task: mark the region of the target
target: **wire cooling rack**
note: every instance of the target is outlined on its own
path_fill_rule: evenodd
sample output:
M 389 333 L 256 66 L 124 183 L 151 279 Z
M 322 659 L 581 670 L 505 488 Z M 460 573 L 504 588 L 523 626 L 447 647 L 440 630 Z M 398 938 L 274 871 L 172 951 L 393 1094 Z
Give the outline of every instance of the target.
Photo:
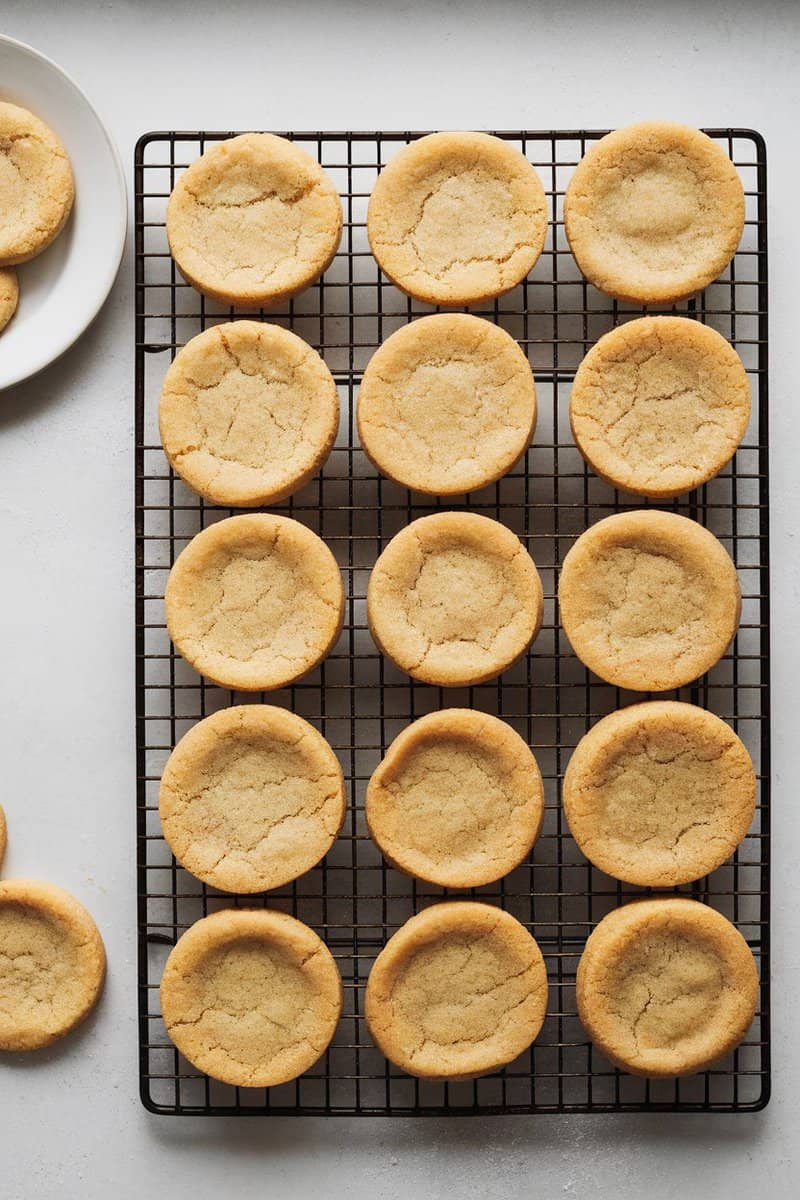
M 764 141 L 750 130 L 708 130 L 737 164 L 748 199 L 743 244 L 723 277 L 695 299 L 671 309 L 712 325 L 731 341 L 745 362 L 754 393 L 751 426 L 732 464 L 710 483 L 666 507 L 700 521 L 720 537 L 737 562 L 744 597 L 742 623 L 732 648 L 708 675 L 675 695 L 711 709 L 730 722 L 749 747 L 759 779 L 758 812 L 734 859 L 700 882 L 677 890 L 714 906 L 736 923 L 756 956 L 761 980 L 759 1012 L 743 1045 L 711 1070 L 679 1081 L 647 1081 L 619 1073 L 589 1044 L 576 1015 L 575 970 L 587 935 L 604 914 L 637 892 L 588 866 L 570 836 L 559 803 L 559 787 L 572 747 L 597 718 L 637 698 L 601 682 L 578 663 L 557 623 L 557 567 L 579 532 L 603 516 L 643 502 L 620 494 L 588 472 L 572 441 L 566 413 L 570 383 L 581 358 L 602 333 L 642 311 L 610 300 L 583 281 L 568 250 L 562 223 L 563 191 L 578 160 L 603 131 L 500 132 L 528 156 L 544 181 L 552 216 L 545 250 L 528 280 L 492 304 L 471 309 L 508 329 L 527 352 L 536 376 L 540 415 L 534 441 L 522 464 L 499 482 L 454 504 L 499 518 L 519 535 L 540 567 L 546 599 L 543 628 L 527 656 L 494 683 L 445 691 L 412 681 L 379 656 L 366 627 L 365 596 L 370 567 L 392 534 L 439 505 L 379 477 L 358 448 L 353 409 L 362 372 L 372 352 L 392 331 L 430 307 L 408 300 L 382 276 L 369 252 L 364 223 L 368 198 L 379 169 L 418 133 L 287 133 L 319 161 L 342 194 L 345 220 L 341 249 L 324 278 L 281 311 L 249 314 L 288 326 L 321 351 L 341 390 L 342 425 L 336 446 L 320 476 L 280 507 L 320 534 L 336 554 L 346 583 L 347 607 L 343 634 L 328 659 L 304 681 L 261 699 L 284 705 L 313 722 L 338 752 L 346 777 L 350 804 L 344 829 L 325 861 L 293 884 L 256 899 L 218 894 L 176 866 L 161 835 L 157 808 L 160 773 L 175 742 L 196 720 L 228 704 L 259 698 L 218 689 L 198 676 L 172 649 L 165 627 L 163 596 L 169 565 L 195 532 L 230 513 L 201 501 L 170 471 L 159 443 L 156 415 L 161 381 L 178 348 L 207 325 L 245 315 L 205 299 L 181 279 L 169 256 L 164 227 L 166 199 L 184 167 L 227 133 L 149 133 L 135 151 L 136 351 L 136 667 L 140 1077 L 142 1100 L 151 1111 L 168 1114 L 443 1114 L 629 1111 L 754 1111 L 769 1097 L 769 725 L 766 166 Z M 501 1073 L 470 1082 L 420 1082 L 392 1068 L 372 1044 L 363 1017 L 364 990 L 371 963 L 387 939 L 411 914 L 448 894 L 389 869 L 365 832 L 365 784 L 391 739 L 415 717 L 453 704 L 500 714 L 534 749 L 545 779 L 547 816 L 531 859 L 499 883 L 469 893 L 508 909 L 532 931 L 544 952 L 550 983 L 549 1015 L 534 1047 Z M 160 1017 L 158 986 L 168 949 L 193 921 L 223 906 L 262 903 L 291 912 L 320 932 L 336 957 L 344 981 L 344 1013 L 332 1046 L 316 1066 L 297 1081 L 267 1090 L 229 1088 L 198 1073 L 172 1047 Z

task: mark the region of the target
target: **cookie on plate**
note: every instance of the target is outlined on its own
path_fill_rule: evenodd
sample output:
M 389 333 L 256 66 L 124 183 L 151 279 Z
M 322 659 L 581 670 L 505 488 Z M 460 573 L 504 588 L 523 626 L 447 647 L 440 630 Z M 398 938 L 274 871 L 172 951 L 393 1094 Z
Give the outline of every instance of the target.
M 516 286 L 534 266 L 543 249 L 548 221 L 545 191 L 535 169 L 518 149 L 498 138 L 478 132 L 442 132 L 421 137 L 399 152 L 379 174 L 368 205 L 367 230 L 372 252 L 385 274 L 406 293 L 427 303 L 457 306 L 472 304 L 498 296 Z
M 358 393 L 357 422 L 361 446 L 378 469 L 403 486 L 431 495 L 455 495 L 484 487 L 503 476 L 528 448 L 535 428 L 537 410 L 535 384 L 529 362 L 514 338 L 493 323 L 468 314 L 439 314 L 421 318 L 397 330 L 380 346 L 368 364 Z
M 564 223 L 571 250 L 581 271 L 598 289 L 614 297 L 643 305 L 668 305 L 699 292 L 719 276 L 734 255 L 742 235 L 745 216 L 744 191 L 735 167 L 722 148 L 699 130 L 668 122 L 643 122 L 617 130 L 600 139 L 584 156 L 571 178 L 564 198 Z
M 74 199 L 74 181 L 70 160 L 64 147 L 54 132 L 34 114 L 14 104 L 0 101 L 0 239 L 0 266 L 9 266 L 25 262 L 35 257 L 50 245 L 62 230 L 71 212 Z
M 6 327 L 16 311 L 19 298 L 19 290 L 17 274 L 15 268 L 0 268 L 0 332 Z
M 177 181 L 167 207 L 166 230 L 171 252 L 184 277 L 200 291 L 231 306 L 277 306 L 306 288 L 325 271 L 337 251 L 342 231 L 342 209 L 339 195 L 318 163 L 299 147 L 285 139 L 268 133 L 246 133 L 216 144 L 195 161 Z
M 312 1066 L 326 1050 L 335 1032 L 342 1006 L 342 978 L 329 950 L 315 932 L 286 913 L 270 910 L 224 909 L 194 923 L 179 939 L 167 959 L 160 987 L 162 1014 L 168 1034 L 178 1049 L 196 1068 L 223 1082 L 244 1087 L 269 1087 L 292 1080 Z

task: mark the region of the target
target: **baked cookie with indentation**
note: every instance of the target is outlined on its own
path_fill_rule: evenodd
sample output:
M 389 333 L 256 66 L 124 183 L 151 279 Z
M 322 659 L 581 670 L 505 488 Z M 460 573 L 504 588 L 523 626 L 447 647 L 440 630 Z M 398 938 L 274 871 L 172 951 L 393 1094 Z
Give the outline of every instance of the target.
M 653 498 L 667 498 L 696 488 L 716 475 L 732 457 L 746 432 L 751 409 L 750 383 L 739 355 L 719 333 L 700 322 L 680 317 L 646 317 L 626 323 L 605 334 L 585 356 L 576 374 L 570 397 L 570 422 L 576 445 L 597 474 L 617 488 Z
M 366 795 L 366 818 L 369 831 L 386 858 L 398 868 L 422 880 L 445 887 L 466 888 L 491 883 L 512 871 L 529 853 L 541 829 L 544 810 L 543 782 L 534 754 L 510 725 L 491 715 L 467 709 L 448 709 L 423 716 L 397 735 L 369 782 Z
M 683 1076 L 704 1070 L 741 1043 L 754 1017 L 758 999 L 758 976 L 753 956 L 743 936 L 725 917 L 706 905 L 683 897 L 642 899 L 611 911 L 596 927 L 588 939 L 577 970 L 576 991 L 578 1014 L 592 1041 L 619 1069 L 650 1078 Z
M 603 718 L 581 739 L 571 757 L 564 778 L 562 797 L 569 829 L 581 850 L 596 867 L 625 882 L 647 887 L 672 887 L 706 876 L 729 858 L 748 831 L 755 810 L 756 780 L 751 758 L 738 735 L 716 715 L 691 704 L 672 701 L 656 701 L 628 706 Z
M 232 306 L 275 306 L 297 294 L 319 277 L 333 260 L 341 238 L 342 208 L 338 194 L 319 164 L 297 145 L 269 133 L 246 133 L 216 144 L 195 161 L 178 180 L 167 206 L 166 229 L 171 253 L 184 276 L 200 291 Z
M 598 141 L 582 158 L 567 188 L 564 201 L 564 225 L 572 253 L 583 274 L 601 291 L 634 304 L 669 304 L 697 293 L 718 277 L 734 255 L 742 235 L 745 216 L 743 185 L 731 160 L 717 144 L 699 130 L 669 122 L 643 122 L 614 131 Z
M 0 228 L 0 266 L 16 265 L 34 258 L 52 243 L 64 227 L 72 209 L 74 198 L 74 178 L 68 154 L 56 134 L 42 121 L 28 110 L 7 102 L 0 102 Z
M 530 444 L 536 422 L 537 408 L 533 375 L 526 356 L 511 336 L 493 323 L 468 314 L 439 314 L 421 318 L 397 330 L 381 345 L 368 363 L 358 394 L 357 423 L 362 448 L 378 469 L 402 485 L 432 495 L 453 495 L 471 491 L 496 481 L 513 466 Z
M 522 153 L 509 143 L 482 132 L 441 132 L 422 137 L 399 152 L 382 170 L 373 189 L 368 208 L 367 230 L 372 252 L 385 274 L 406 293 L 429 304 L 467 305 L 498 296 L 516 286 L 534 266 L 543 249 L 548 222 L 545 192 L 537 173 Z
M 329 950 L 313 930 L 286 913 L 270 910 L 224 909 L 198 921 L 181 936 L 167 959 L 160 987 L 162 1013 L 167 1032 L 179 1051 L 198 1069 L 223 1082 L 244 1087 L 269 1087 L 292 1080 L 312 1066 L 326 1050 L 337 1027 L 342 1005 L 341 975 Z
M 634 510 L 604 518 L 581 535 L 569 551 L 561 568 L 558 592 L 561 623 L 575 653 L 587 667 L 607 682 L 631 690 L 660 692 L 682 686 L 709 670 L 723 655 L 738 627 L 741 609 L 741 595 L 736 569 L 728 553 L 714 535 L 695 522 L 677 514 L 651 510 Z
M 404 671 L 423 682 L 449 687 L 473 685 L 498 675 L 523 654 L 540 628 L 543 611 L 543 593 L 538 573 L 532 559 L 516 536 L 499 522 L 475 513 L 441 512 L 415 520 L 393 537 L 377 560 L 370 577 L 367 594 L 367 615 L 372 636 L 383 653 Z
M 212 326 L 189 341 L 177 354 L 165 377 L 159 404 L 159 426 L 163 447 L 173 468 L 196 491 L 214 503 L 229 506 L 259 506 L 277 503 L 307 483 L 328 457 L 336 436 L 339 417 L 339 396 L 332 376 L 318 353 L 293 333 L 275 325 L 250 320 Z
M 195 669 L 220 685 L 246 691 L 269 690 L 285 686 L 308 672 L 326 656 L 340 634 L 344 613 L 344 593 L 341 574 L 331 551 L 317 535 L 294 519 L 270 514 L 241 514 L 213 524 L 196 535 L 180 553 L 170 573 L 164 594 L 167 628 L 177 649 Z
M 370 1033 L 383 1054 L 399 1068 L 421 1078 L 457 1080 L 475 1078 L 500 1069 L 526 1050 L 538 1035 L 545 1018 L 548 992 L 547 975 L 542 953 L 533 937 L 513 916 L 494 906 L 472 901 L 457 901 L 435 904 L 410 919 L 393 935 L 376 959 L 368 979 L 365 1000 L 365 1015 Z
M 165 766 L 160 784 L 159 810 L 164 836 L 178 862 L 202 881 L 225 892 L 254 893 L 281 886 L 314 867 L 331 848 L 345 817 L 345 790 L 341 765 L 328 743 L 306 720 L 284 709 L 267 705 L 243 705 L 220 710 L 192 727 L 177 744 Z
M 86 1018 L 98 1000 L 105 979 L 106 961 L 102 939 L 92 918 L 85 908 L 69 893 L 49 883 L 20 879 L 0 882 L 0 1051 L 26 1051 L 45 1047 L 67 1034 Z
M 19 298 L 19 290 L 17 273 L 12 267 L 7 268 L 0 268 L 0 332 L 6 327 L 16 311 Z

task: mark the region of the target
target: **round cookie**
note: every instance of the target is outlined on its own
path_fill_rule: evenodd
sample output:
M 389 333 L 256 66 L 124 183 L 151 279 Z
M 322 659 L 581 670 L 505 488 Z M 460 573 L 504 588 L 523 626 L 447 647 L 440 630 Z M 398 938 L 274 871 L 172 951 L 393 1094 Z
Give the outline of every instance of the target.
M 0 866 L 2 866 L 7 844 L 7 825 L 4 810 L 0 804 Z
M 617 488 L 653 498 L 666 498 L 694 489 L 715 476 L 732 457 L 747 430 L 751 404 L 750 387 L 745 369 L 737 353 L 719 333 L 695 320 L 679 317 L 646 317 L 626 323 L 605 334 L 587 354 L 576 373 L 570 397 L 570 422 L 576 445 L 597 474 Z
M 308 722 L 287 710 L 267 705 L 245 705 L 220 710 L 192 727 L 176 745 L 163 771 L 159 796 L 159 810 L 164 836 L 177 860 L 197 878 L 225 892 L 254 893 L 281 886 L 314 867 L 329 851 L 345 817 L 345 790 L 341 766 L 329 744 Z
M 272 910 L 224 909 L 196 922 L 180 937 L 167 959 L 160 987 L 162 1013 L 167 1032 L 179 1051 L 198 1069 L 223 1082 L 237 1086 L 268 1087 L 292 1080 L 312 1066 L 326 1050 L 337 1027 L 342 1005 L 342 985 L 339 971 L 329 950 L 313 930 L 287 914 Z
M 344 612 L 344 593 L 341 575 L 332 553 L 316 534 L 290 518 L 267 514 L 243 514 L 215 523 L 197 534 L 179 555 L 170 573 L 165 592 L 166 625 L 177 649 L 196 670 L 222 686 L 248 691 L 282 688 L 307 673 L 327 655 L 340 633 Z
M 540 832 L 544 813 L 542 776 L 530 748 L 509 725 L 493 716 L 468 709 L 449 709 L 427 714 L 399 733 L 371 778 L 366 791 L 366 819 L 369 832 L 391 865 L 429 883 L 452 888 L 476 887 L 496 881 L 514 869 L 527 856 Z
M 421 318 L 399 329 L 372 355 L 358 393 L 357 418 L 359 437 L 365 453 L 382 472 L 404 486 L 432 495 L 456 495 L 486 486 L 503 476 L 529 447 L 536 421 L 537 409 L 533 375 L 526 356 L 511 336 L 493 323 L 468 314 L 439 314 Z
M 755 1014 L 758 998 L 758 977 L 753 957 L 743 937 L 727 919 L 708 906 L 684 897 L 642 899 L 613 910 L 595 927 L 587 942 L 577 970 L 576 994 L 579 1017 L 592 1041 L 616 1066 L 633 1074 L 652 1078 L 681 1076 L 701 1071 L 736 1047 L 743 1039 Z
M 603 519 L 583 533 L 568 552 L 561 569 L 558 593 L 562 625 L 575 653 L 587 667 L 607 682 L 625 689 L 660 692 L 680 687 L 708 671 L 723 655 L 739 625 L 741 597 L 736 568 L 720 542 L 708 530 L 685 517 L 655 510 L 626 511 Z
M 104 947 L 95 923 L 84 907 L 67 892 L 49 883 L 19 879 L 0 882 L 0 1051 L 25 1051 L 45 1047 L 67 1034 L 86 1018 L 98 999 L 104 982 L 106 963 Z
M 336 437 L 339 417 L 339 396 L 332 376 L 319 355 L 296 335 L 276 325 L 244 320 L 213 326 L 190 340 L 178 353 L 165 376 L 159 407 L 159 428 L 164 449 L 173 468 L 196 491 L 214 503 L 227 506 L 258 506 L 276 503 L 306 484 L 327 458 Z
M 379 557 L 370 576 L 367 594 L 367 613 L 370 630 L 379 648 L 403 671 L 424 682 L 445 687 L 473 685 L 500 674 L 525 652 L 541 626 L 543 610 L 542 586 L 535 565 L 517 537 L 500 523 L 475 513 L 440 512 L 416 520 L 396 534 Z
M 599 869 L 630 884 L 651 887 L 672 887 L 704 877 L 728 859 L 747 833 L 755 811 L 756 779 L 750 756 L 739 737 L 716 715 L 693 705 L 671 701 L 638 703 L 604 717 L 581 739 L 571 757 L 564 777 L 562 798 L 569 829 L 582 852 Z
M 74 199 L 74 180 L 69 158 L 62 144 L 53 131 L 31 112 L 8 102 L 0 102 L 0 193 L 3 199 L 0 209 L 0 266 L 16 265 L 34 258 L 53 242 L 63 228 L 70 214 Z
M 605 294 L 636 304 L 669 304 L 699 292 L 719 276 L 734 255 L 742 235 L 745 215 L 744 191 L 736 169 L 725 152 L 707 136 L 694 128 L 667 122 L 643 122 L 614 131 L 598 141 L 582 158 L 567 188 L 564 201 L 564 226 L 574 258 L 585 277 Z
M 17 274 L 13 267 L 0 268 L 0 332 L 6 327 L 16 311 L 19 298 L 19 290 Z
M 376 959 L 367 982 L 364 1011 L 370 1033 L 383 1054 L 400 1069 L 420 1078 L 456 1080 L 475 1078 L 500 1069 L 524 1052 L 538 1035 L 545 1019 L 548 989 L 545 964 L 536 941 L 513 916 L 494 906 L 472 901 L 451 901 L 431 906 L 409 920 L 393 935 Z
M 171 253 L 184 276 L 200 291 L 232 306 L 270 306 L 282 303 L 307 287 L 325 271 L 337 251 L 342 230 L 342 209 L 339 195 L 317 162 L 295 144 L 269 133 L 248 133 L 221 142 L 202 154 L 179 179 L 167 204 L 166 227 Z
M 545 191 L 535 170 L 520 151 L 498 138 L 478 132 L 442 132 L 421 137 L 399 152 L 380 173 L 369 200 L 366 229 L 373 254 L 385 274 L 406 293 L 427 303 L 460 306 L 494 298 L 516 286 L 531 270 L 543 250 L 548 221 Z

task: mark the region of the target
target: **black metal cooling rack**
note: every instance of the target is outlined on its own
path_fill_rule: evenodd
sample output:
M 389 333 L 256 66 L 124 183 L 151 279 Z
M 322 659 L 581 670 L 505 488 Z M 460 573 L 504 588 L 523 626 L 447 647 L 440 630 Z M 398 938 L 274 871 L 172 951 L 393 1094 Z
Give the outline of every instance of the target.
M 365 238 L 366 204 L 378 170 L 417 133 L 286 133 L 319 160 L 343 196 L 345 219 L 341 249 L 323 279 L 279 312 L 249 314 L 287 325 L 321 351 L 340 388 L 343 417 L 339 440 L 320 476 L 278 509 L 318 531 L 334 551 L 343 571 L 348 601 L 342 637 L 327 660 L 305 681 L 262 698 L 288 707 L 314 722 L 340 755 L 351 801 L 345 828 L 325 861 L 298 881 L 256 900 L 292 912 L 317 930 L 332 949 L 344 978 L 345 1010 L 332 1046 L 315 1068 L 294 1082 L 267 1090 L 228 1088 L 195 1071 L 171 1046 L 160 1017 L 158 987 L 167 951 L 184 929 L 211 910 L 255 900 L 217 894 L 176 866 L 161 835 L 157 809 L 158 782 L 168 754 L 187 727 L 217 708 L 255 698 L 218 689 L 195 674 L 172 649 L 164 624 L 163 591 L 171 562 L 195 531 L 231 512 L 204 503 L 170 472 L 159 444 L 156 415 L 161 381 L 177 349 L 206 325 L 244 315 L 205 299 L 182 280 L 169 256 L 163 223 L 167 198 L 180 172 L 210 145 L 231 133 L 149 133 L 135 151 L 136 359 L 136 645 L 140 1095 L 150 1111 L 168 1114 L 462 1114 L 627 1111 L 754 1111 L 769 1097 L 769 725 L 766 166 L 764 140 L 751 130 L 707 130 L 737 164 L 747 193 L 747 218 L 742 245 L 724 276 L 693 300 L 672 309 L 713 325 L 733 343 L 748 369 L 754 398 L 751 427 L 732 464 L 715 480 L 668 506 L 712 528 L 736 559 L 744 594 L 742 623 L 733 647 L 708 675 L 675 695 L 707 707 L 732 723 L 752 753 L 760 783 L 755 823 L 731 862 L 697 883 L 678 890 L 717 907 L 742 930 L 758 962 L 761 980 L 759 1012 L 743 1045 L 713 1069 L 683 1080 L 647 1081 L 619 1073 L 588 1043 L 576 1014 L 574 983 L 578 958 L 589 931 L 605 913 L 639 890 L 616 882 L 585 863 L 569 835 L 559 804 L 559 786 L 571 749 L 596 718 L 636 698 L 601 682 L 578 663 L 558 625 L 555 600 L 558 566 L 578 533 L 606 514 L 642 503 L 615 491 L 588 472 L 572 441 L 566 416 L 569 385 L 582 356 L 604 331 L 642 311 L 607 299 L 582 279 L 569 253 L 562 226 L 562 197 L 574 165 L 603 131 L 500 132 L 528 156 L 544 180 L 552 217 L 544 253 L 528 279 L 502 299 L 471 310 L 503 325 L 527 351 L 536 377 L 540 416 L 525 462 L 496 484 L 449 506 L 483 511 L 509 525 L 525 542 L 541 571 L 546 596 L 544 625 L 529 654 L 494 683 L 447 692 L 412 681 L 378 655 L 365 624 L 365 593 L 370 567 L 389 538 L 412 519 L 439 506 L 378 476 L 359 450 L 352 411 L 362 371 L 373 350 L 397 327 L 430 308 L 409 300 L 380 275 Z M 532 930 L 543 950 L 550 978 L 549 1015 L 533 1048 L 500 1074 L 465 1083 L 421 1083 L 392 1068 L 372 1045 L 363 1017 L 364 988 L 371 962 L 388 937 L 413 913 L 448 894 L 389 869 L 366 834 L 363 815 L 365 784 L 390 740 L 425 711 L 463 704 L 499 714 L 524 735 L 539 760 L 546 786 L 546 824 L 529 861 L 499 883 L 470 893 L 510 910 Z

